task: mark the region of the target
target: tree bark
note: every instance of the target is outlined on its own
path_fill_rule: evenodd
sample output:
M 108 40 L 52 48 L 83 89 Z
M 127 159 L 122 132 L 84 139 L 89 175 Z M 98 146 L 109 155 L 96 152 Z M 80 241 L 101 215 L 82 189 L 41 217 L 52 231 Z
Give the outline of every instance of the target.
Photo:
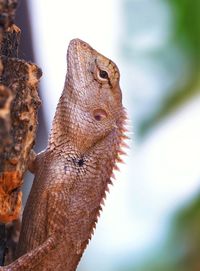
M 34 144 L 35 140 L 37 124 L 37 114 L 40 103 L 40 99 L 38 95 L 38 83 L 42 73 L 40 69 L 35 64 L 18 59 L 18 47 L 20 39 L 20 30 L 13 22 L 17 5 L 17 0 L 0 0 L 0 224 L 0 265 L 3 261 L 5 246 L 5 223 L 10 222 L 20 217 L 22 198 L 21 186 L 23 182 L 23 177 L 27 168 L 30 152 Z

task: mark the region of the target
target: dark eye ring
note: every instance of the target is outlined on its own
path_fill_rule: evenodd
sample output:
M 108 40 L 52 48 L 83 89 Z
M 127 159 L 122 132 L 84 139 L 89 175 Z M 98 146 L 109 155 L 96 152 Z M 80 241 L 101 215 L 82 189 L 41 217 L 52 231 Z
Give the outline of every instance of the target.
M 99 76 L 104 79 L 108 79 L 108 75 L 107 71 L 103 70 L 100 70 L 99 72 Z

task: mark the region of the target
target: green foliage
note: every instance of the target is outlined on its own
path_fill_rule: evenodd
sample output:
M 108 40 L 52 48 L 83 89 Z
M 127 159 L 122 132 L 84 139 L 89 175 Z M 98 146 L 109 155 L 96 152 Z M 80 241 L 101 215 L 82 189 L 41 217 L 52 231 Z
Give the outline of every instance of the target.
M 179 251 L 179 260 L 177 264 L 178 269 L 176 270 L 180 270 L 195 271 L 200 270 L 200 260 L 199 256 L 200 246 L 200 195 L 198 194 L 194 200 L 177 214 L 174 221 L 174 225 L 169 243 L 169 247 L 171 251 Z
M 176 79 L 178 83 L 174 85 L 173 89 L 170 90 L 157 111 L 142 122 L 140 128 L 140 134 L 144 135 L 150 128 L 169 114 L 188 101 L 192 97 L 200 92 L 200 0 L 167 0 L 171 8 L 172 16 L 173 19 L 171 27 L 171 33 L 168 46 L 177 46 L 183 57 L 183 62 L 180 62 L 179 65 L 183 65 L 187 68 L 187 74 L 180 74 L 179 78 Z

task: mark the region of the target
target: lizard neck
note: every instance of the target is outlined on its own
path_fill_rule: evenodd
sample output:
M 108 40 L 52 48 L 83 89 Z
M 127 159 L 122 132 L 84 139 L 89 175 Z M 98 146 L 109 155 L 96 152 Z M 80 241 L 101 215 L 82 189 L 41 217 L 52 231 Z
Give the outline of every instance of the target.
M 63 90 L 62 94 L 60 98 L 57 106 L 55 115 L 53 121 L 51 130 L 48 142 L 48 147 L 49 149 L 53 149 L 61 145 L 67 141 L 66 138 L 68 132 L 69 122 L 70 107 L 69 103 L 69 99 L 67 99 L 67 93 L 68 87 L 67 89 L 67 85 L 65 82 L 65 86 Z
M 85 89 L 75 89 L 71 83 L 67 78 L 66 83 L 58 104 L 54 118 L 51 132 L 48 143 L 48 149 L 52 150 L 60 148 L 72 148 L 80 154 L 84 154 L 89 149 L 94 146 L 97 142 L 105 137 L 115 128 L 120 129 L 120 124 L 119 126 L 120 119 L 124 119 L 124 112 L 123 108 L 116 108 L 114 113 L 117 120 L 107 126 L 105 130 L 103 128 L 103 134 L 101 131 L 101 126 L 96 125 L 96 123 L 93 123 L 94 119 L 93 112 L 94 114 L 94 109 L 98 108 L 102 106 L 102 102 L 100 98 L 97 99 L 97 102 L 91 102 L 90 99 L 91 97 L 84 98 L 84 100 L 80 99 L 81 95 L 85 96 Z

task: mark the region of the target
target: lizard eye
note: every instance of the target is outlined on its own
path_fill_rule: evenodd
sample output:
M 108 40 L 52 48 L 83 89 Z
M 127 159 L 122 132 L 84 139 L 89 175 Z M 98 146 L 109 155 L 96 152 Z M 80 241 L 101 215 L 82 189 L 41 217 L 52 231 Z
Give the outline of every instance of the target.
M 108 79 L 108 75 L 107 71 L 103 70 L 100 70 L 99 72 L 99 76 L 103 79 Z

